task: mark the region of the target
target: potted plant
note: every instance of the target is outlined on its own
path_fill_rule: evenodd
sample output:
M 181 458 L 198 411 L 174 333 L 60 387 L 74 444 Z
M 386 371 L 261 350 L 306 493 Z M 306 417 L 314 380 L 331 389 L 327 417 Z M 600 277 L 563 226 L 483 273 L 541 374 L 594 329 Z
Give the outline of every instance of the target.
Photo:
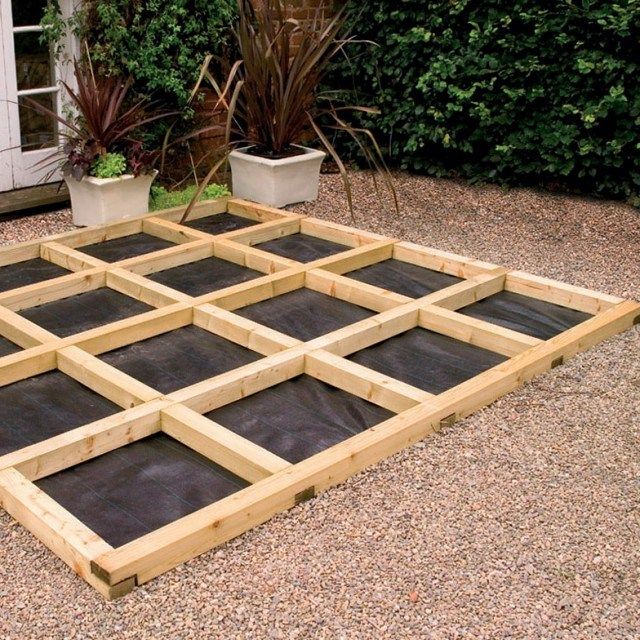
M 210 70 L 211 58 L 207 59 L 192 95 L 196 96 L 203 81 L 209 80 L 217 98 L 212 114 L 213 124 L 200 132 L 219 131 L 217 161 L 202 184 L 201 189 L 228 159 L 230 163 L 234 195 L 278 207 L 297 202 L 313 200 L 317 197 L 320 167 L 327 152 L 332 157 L 343 177 L 348 203 L 352 208 L 350 185 L 345 166 L 330 139 L 334 133 L 344 132 L 354 139 L 370 165 L 382 174 L 395 199 L 395 192 L 379 148 L 369 130 L 352 128 L 345 118 L 349 111 L 378 112 L 370 107 L 342 104 L 335 93 L 322 92 L 321 84 L 332 60 L 353 38 L 344 34 L 345 12 L 344 6 L 330 19 L 324 19 L 320 9 L 312 20 L 301 22 L 288 17 L 281 0 L 263 0 L 255 7 L 251 0 L 238 0 L 239 20 L 234 32 L 240 57 L 228 70 L 224 84 L 219 84 Z M 321 151 L 304 145 L 305 139 L 317 138 Z
M 132 135 L 147 123 L 174 114 L 167 112 L 154 114 L 151 102 L 145 98 L 131 101 L 128 97 L 133 80 L 95 73 L 88 54 L 85 62 L 73 61 L 77 90 L 62 82 L 70 100 L 70 115 L 61 116 L 28 98 L 28 106 L 57 120 L 64 128 L 59 132 L 64 144 L 42 162 L 61 169 L 70 194 L 74 224 L 81 226 L 102 224 L 143 214 L 148 211 L 150 187 L 157 173 L 153 166 L 160 153 L 146 151 L 140 141 Z

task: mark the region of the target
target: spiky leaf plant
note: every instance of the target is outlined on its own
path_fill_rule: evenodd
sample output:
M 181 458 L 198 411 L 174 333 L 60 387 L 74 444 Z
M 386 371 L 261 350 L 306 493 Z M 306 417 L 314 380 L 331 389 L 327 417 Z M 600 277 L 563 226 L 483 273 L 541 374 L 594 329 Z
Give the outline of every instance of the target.
M 192 94 L 193 99 L 199 94 L 203 82 L 208 81 L 217 97 L 214 107 L 210 112 L 211 124 L 197 133 L 216 132 L 220 134 L 218 147 L 212 150 L 217 159 L 185 213 L 183 220 L 187 218 L 202 190 L 227 161 L 229 153 L 235 148 L 249 146 L 254 154 L 278 159 L 293 153 L 294 145 L 314 136 L 335 162 L 342 176 L 349 207 L 353 213 L 351 187 L 346 167 L 330 139 L 337 133 L 345 133 L 355 140 L 368 164 L 382 176 L 397 206 L 395 190 L 378 144 L 369 130 L 352 127 L 348 122 L 348 112 L 360 111 L 374 114 L 378 111 L 366 106 L 344 104 L 335 93 L 326 93 L 321 90 L 321 84 L 331 62 L 338 54 L 345 54 L 345 48 L 355 38 L 345 32 L 345 13 L 343 8 L 326 20 L 319 8 L 312 20 L 302 22 L 289 17 L 281 0 L 262 0 L 255 8 L 250 0 L 238 0 L 239 21 L 234 31 L 240 59 L 229 66 L 223 83 L 218 82 L 211 70 L 212 57 L 206 59 Z
M 177 112 L 158 112 L 149 98 L 131 99 L 130 92 L 132 84 L 132 78 L 125 79 L 95 72 L 88 51 L 83 61 L 74 60 L 75 89 L 65 82 L 61 83 L 70 98 L 72 115 L 60 115 L 30 98 L 24 98 L 29 107 L 55 120 L 62 125 L 59 134 L 62 140 L 61 147 L 37 165 L 53 166 L 52 172 L 60 167 L 65 175 L 71 175 L 78 181 L 88 174 L 97 158 L 108 153 L 121 153 L 126 157 L 129 169 L 136 175 L 149 171 L 159 152 L 143 151 L 141 143 L 133 134 L 149 123 L 175 114 Z

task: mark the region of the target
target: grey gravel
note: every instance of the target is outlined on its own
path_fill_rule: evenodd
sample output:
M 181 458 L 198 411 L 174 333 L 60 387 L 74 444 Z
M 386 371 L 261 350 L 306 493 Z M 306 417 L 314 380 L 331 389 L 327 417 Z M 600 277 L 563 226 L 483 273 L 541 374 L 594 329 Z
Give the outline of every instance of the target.
M 66 232 L 77 228 L 72 224 L 71 213 L 69 209 L 55 211 L 33 215 L 22 215 L 13 217 L 5 216 L 0 216 L 0 245 L 26 241 L 41 237 Z
M 399 453 L 313 500 L 155 580 L 115 603 L 106 603 L 28 533 L 4 514 L 0 518 L 0 638 L 235 638 L 244 639 L 299 638 L 552 639 L 637 640 L 640 636 L 640 333 L 639 327 L 589 350 L 440 434 Z M 396 176 L 403 214 L 380 212 L 367 175 L 355 175 L 358 226 L 620 295 L 637 297 L 640 280 L 640 214 L 623 204 L 520 190 L 508 191 L 403 175 Z M 323 176 L 319 202 L 295 208 L 319 217 L 349 223 L 337 176 Z M 65 215 L 14 225 L 0 222 L 0 242 L 64 229 Z

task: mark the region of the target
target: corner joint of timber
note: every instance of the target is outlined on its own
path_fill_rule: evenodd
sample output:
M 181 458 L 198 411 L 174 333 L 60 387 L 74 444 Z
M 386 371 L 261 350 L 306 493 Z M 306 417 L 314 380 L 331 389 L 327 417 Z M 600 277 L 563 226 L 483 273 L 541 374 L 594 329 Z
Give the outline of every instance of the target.
M 314 498 L 316 494 L 315 490 L 315 486 L 311 486 L 295 494 L 294 501 L 294 505 L 298 505 Z
M 137 585 L 137 576 L 135 575 L 125 579 L 116 583 L 112 583 L 111 574 L 94 561 L 90 562 L 91 573 L 97 578 L 104 583 L 107 588 L 109 599 L 113 600 L 124 596 L 131 592 Z
M 132 592 L 137 585 L 137 577 L 133 576 L 113 585 L 108 588 L 108 600 L 114 600 L 123 597 L 128 594 Z

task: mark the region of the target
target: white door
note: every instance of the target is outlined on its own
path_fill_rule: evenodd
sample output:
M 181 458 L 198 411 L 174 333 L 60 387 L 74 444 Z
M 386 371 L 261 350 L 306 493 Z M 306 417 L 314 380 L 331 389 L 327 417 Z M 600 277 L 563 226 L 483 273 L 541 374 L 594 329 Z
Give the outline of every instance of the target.
M 21 188 L 44 182 L 60 180 L 59 171 L 49 175 L 52 167 L 37 165 L 54 151 L 59 145 L 59 126 L 53 119 L 25 106 L 25 97 L 29 97 L 47 108 L 60 113 L 63 105 L 63 98 L 59 81 L 69 79 L 71 69 L 70 60 L 74 47 L 71 41 L 64 43 L 67 54 L 63 60 L 56 62 L 52 47 L 39 41 L 43 30 L 39 25 L 48 0 L 0 0 L 0 151 L 0 176 L 0 191 Z M 63 14 L 69 15 L 73 8 L 73 0 L 63 0 L 60 4 Z

